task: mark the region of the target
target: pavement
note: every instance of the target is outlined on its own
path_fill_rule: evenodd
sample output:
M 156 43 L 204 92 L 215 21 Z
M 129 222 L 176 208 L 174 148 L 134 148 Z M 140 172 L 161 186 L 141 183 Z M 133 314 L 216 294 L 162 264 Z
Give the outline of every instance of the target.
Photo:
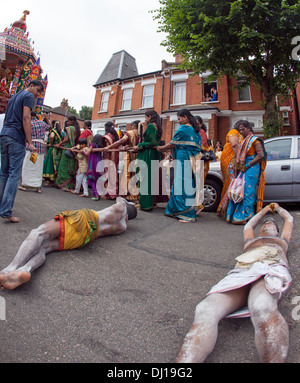
M 5 305 L 5 320 L 0 320 L 0 363 L 173 363 L 193 320 L 195 308 L 214 284 L 224 277 L 235 264 L 234 259 L 243 249 L 243 227 L 228 224 L 214 213 L 202 213 L 195 224 L 181 224 L 177 220 L 163 216 L 165 210 L 161 207 L 151 212 L 139 212 L 137 218 L 129 223 L 128 231 L 119 236 L 101 238 L 81 249 L 49 254 L 45 264 L 33 273 L 31 281 L 13 291 L 0 291 L 0 303 Z M 0 269 L 4 268 L 13 258 L 22 242 L 33 229 L 62 211 L 79 209 L 84 207 L 99 210 L 111 205 L 114 201 L 94 201 L 55 189 L 43 187 L 41 196 L 35 192 L 18 192 L 13 212 L 23 220 L 19 225 L 0 221 L 1 254 L 0 259 Z M 259 358 L 255 347 L 253 327 L 250 319 L 225 319 L 220 322 L 218 339 L 214 352 L 207 358 L 207 363 L 259 363 Z M 279 302 L 279 308 L 288 323 L 290 331 L 290 349 L 287 363 L 300 363 L 299 327 L 300 311 L 299 269 L 300 249 L 300 206 L 285 206 L 294 217 L 294 233 L 289 251 L 290 264 L 293 284 Z

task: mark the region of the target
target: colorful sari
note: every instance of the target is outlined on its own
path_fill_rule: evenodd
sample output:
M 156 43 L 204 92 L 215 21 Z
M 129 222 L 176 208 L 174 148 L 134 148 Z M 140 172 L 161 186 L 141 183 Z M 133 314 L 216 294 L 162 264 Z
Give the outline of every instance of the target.
M 137 160 L 136 164 L 139 169 L 139 173 L 137 175 L 139 182 L 140 191 L 139 196 L 139 204 L 141 210 L 152 210 L 154 205 L 154 185 L 152 185 L 152 181 L 156 178 L 156 174 L 152 176 L 152 171 L 151 167 L 152 161 L 157 161 L 157 165 L 161 158 L 160 154 L 156 148 L 159 144 L 158 130 L 155 124 L 149 123 L 144 134 L 144 138 L 143 142 L 139 143 L 138 148 Z
M 106 175 L 108 178 L 104 185 L 106 189 L 106 195 L 104 196 L 108 199 L 116 199 L 118 195 L 118 174 L 119 156 L 119 152 L 115 151 L 110 152 L 103 152 L 103 160 L 110 160 Z M 103 148 L 113 144 L 115 141 L 114 135 L 107 133 L 103 138 Z
M 94 198 L 98 198 L 99 194 L 97 190 L 97 183 L 99 178 L 102 174 L 103 173 L 99 173 L 99 167 L 97 173 L 97 167 L 101 160 L 102 162 L 102 153 L 100 152 L 91 152 L 88 157 L 88 162 L 87 179 L 88 185 L 92 187 Z M 98 148 L 97 145 L 92 142 L 91 141 L 90 147 L 94 148 Z
M 124 169 L 120 184 L 119 195 L 122 196 L 127 200 L 133 202 L 131 201 L 135 201 L 139 200 L 137 195 L 133 195 L 130 193 L 130 189 L 135 186 L 134 185 L 130 185 L 130 180 L 134 177 L 135 173 L 136 172 L 129 171 L 129 164 L 136 160 L 137 154 L 133 152 L 127 152 L 125 153 L 124 164 Z M 126 146 L 133 147 L 138 145 L 139 141 L 139 139 L 138 134 L 134 131 L 132 130 L 125 133 L 125 134 L 128 138 L 128 140 L 126 144 Z
M 85 129 L 81 134 L 78 139 L 78 140 L 82 138 L 88 139 L 87 140 L 87 145 L 89 146 L 93 138 L 93 134 L 91 130 L 87 129 Z
M 226 143 L 224 146 L 221 157 L 220 163 L 223 179 L 223 187 L 220 201 L 219 206 L 217 212 L 220 216 L 225 216 L 228 205 L 229 199 L 228 201 L 227 190 L 231 180 L 229 172 L 229 165 L 231 164 L 234 169 L 235 165 L 235 155 L 229 140 L 232 137 L 236 137 L 240 143 L 242 141 L 242 137 L 237 129 L 231 129 L 227 135 L 226 139 Z
M 257 163 L 245 171 L 245 180 L 244 197 L 242 201 L 236 204 L 230 200 L 229 201 L 226 216 L 226 221 L 235 224 L 244 224 L 252 218 L 257 213 L 262 209 L 265 183 L 265 174 L 266 160 L 267 156 L 265 150 L 264 151 L 265 156 L 262 161 Z M 250 133 L 242 142 L 237 155 L 236 162 L 237 169 L 244 169 L 256 156 L 256 152 L 254 146 L 255 142 L 259 141 L 264 149 L 264 146 L 262 140 Z M 255 213 L 254 205 L 257 201 L 257 208 Z M 259 184 L 258 193 L 255 191 Z
M 66 155 L 64 149 L 62 155 L 60 162 L 57 175 L 56 183 L 60 188 L 65 189 L 74 189 L 75 185 L 76 175 L 76 160 L 75 155 L 72 159 Z M 67 148 L 71 148 L 75 146 L 75 126 L 69 126 L 64 129 L 68 137 L 68 142 L 63 146 Z
M 48 148 L 48 149 L 46 157 L 44 161 L 43 170 L 43 176 L 44 178 L 54 182 L 57 176 L 58 169 L 62 153 L 62 152 L 63 151 L 52 146 Z M 59 134 L 55 128 L 51 130 L 49 135 L 47 144 L 49 145 L 50 143 L 50 136 L 52 132 L 54 134 L 54 138 L 52 144 L 53 145 L 59 144 L 62 140 L 61 136 Z
M 178 161 L 175 167 L 173 187 L 170 199 L 165 210 L 165 215 L 175 217 L 179 219 L 191 222 L 196 222 L 196 209 L 202 206 L 199 195 L 195 189 L 198 185 L 196 183 L 196 177 L 200 179 L 200 177 L 196 172 L 196 161 L 201 159 L 201 137 L 199 133 L 196 133 L 193 127 L 185 125 L 181 125 L 170 143 L 175 146 L 173 153 L 174 159 Z

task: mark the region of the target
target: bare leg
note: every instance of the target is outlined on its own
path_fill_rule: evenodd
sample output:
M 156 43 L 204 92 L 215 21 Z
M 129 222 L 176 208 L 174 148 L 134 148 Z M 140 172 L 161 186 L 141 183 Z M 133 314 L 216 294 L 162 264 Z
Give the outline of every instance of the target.
M 176 360 L 177 363 L 201 363 L 205 361 L 208 356 L 213 350 L 217 341 L 218 331 L 218 324 L 221 319 L 235 311 L 246 305 L 249 288 L 248 286 L 235 290 L 233 290 L 227 293 L 217 293 L 209 295 L 201 302 L 197 306 L 193 324 L 186 336 L 183 344 Z
M 0 273 L 0 274 L 5 274 L 18 269 L 26 264 L 30 259 L 32 257 L 37 254 L 45 243 L 50 241 L 60 236 L 60 221 L 52 220 L 48 222 L 31 231 L 29 235 L 22 244 L 19 249 L 15 257 L 11 263 L 4 269 Z
M 265 289 L 265 280 L 261 279 L 254 284 L 250 291 L 248 305 L 255 331 L 255 343 L 262 362 L 267 363 L 284 363 L 287 357 L 289 345 L 289 331 L 288 326 L 285 320 L 278 310 L 278 294 L 271 294 Z
M 59 250 L 59 239 L 55 239 L 45 243 L 41 248 L 39 252 L 30 258 L 28 262 L 23 266 L 15 270 L 5 273 L 0 273 L 0 285 L 2 289 L 12 290 L 23 284 L 27 282 L 31 279 L 31 273 L 45 262 L 46 258 L 46 254 L 50 253 L 50 252 Z

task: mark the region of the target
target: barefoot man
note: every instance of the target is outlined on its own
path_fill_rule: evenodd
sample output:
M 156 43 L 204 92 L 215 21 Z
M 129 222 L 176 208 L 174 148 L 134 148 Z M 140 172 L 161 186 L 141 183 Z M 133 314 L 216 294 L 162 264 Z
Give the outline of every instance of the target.
M 36 229 L 32 230 L 30 234 L 21 245 L 18 252 L 12 262 L 5 269 L 0 272 L 0 284 L 1 288 L 11 290 L 29 281 L 31 277 L 31 273 L 45 262 L 47 254 L 54 251 L 68 250 L 82 247 L 91 242 L 98 237 L 122 234 L 127 228 L 127 221 L 135 218 L 137 213 L 134 204 L 126 201 L 125 199 L 118 197 L 115 204 L 105 209 L 98 212 L 91 210 L 85 209 L 74 211 L 66 211 L 57 215 L 55 218 L 43 224 Z
M 293 217 L 276 203 L 265 207 L 262 211 L 253 217 L 244 228 L 244 253 L 236 258 L 237 262 L 236 267 L 210 291 L 205 299 L 197 305 L 194 322 L 185 339 L 176 361 L 180 363 L 187 362 L 204 362 L 209 354 L 213 351 L 217 338 L 219 321 L 225 317 L 251 317 L 255 332 L 255 344 L 260 357 L 263 362 L 285 362 L 288 353 L 289 341 L 289 332 L 287 323 L 278 310 L 277 304 L 281 294 L 287 290 L 292 281 L 288 268 L 287 254 L 288 246 L 292 235 L 293 223 Z M 262 218 L 269 212 L 273 213 L 277 212 L 284 219 L 284 226 L 280 238 L 276 221 L 271 217 L 265 218 L 258 237 L 255 238 L 254 229 Z M 244 311 L 235 312 L 248 305 Z

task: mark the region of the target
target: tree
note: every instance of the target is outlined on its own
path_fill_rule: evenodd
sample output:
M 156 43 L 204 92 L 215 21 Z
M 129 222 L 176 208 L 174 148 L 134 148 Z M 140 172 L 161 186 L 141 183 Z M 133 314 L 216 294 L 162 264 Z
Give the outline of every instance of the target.
M 73 114 L 73 115 L 77 117 L 78 116 L 78 112 L 77 111 L 74 107 L 70 106 L 68 106 L 68 111 Z
M 90 120 L 92 119 L 93 107 L 83 106 L 82 106 L 80 111 L 79 112 L 79 116 L 84 120 Z
M 264 132 L 266 138 L 278 135 L 280 123 L 276 97 L 282 95 L 286 96 L 296 85 L 300 77 L 300 61 L 292 54 L 294 47 L 291 40 L 300 35 L 300 1 L 292 0 L 160 0 L 161 8 L 156 11 L 155 19 L 159 20 L 159 31 L 166 33 L 166 40 L 161 44 L 167 47 L 169 52 L 182 55 L 184 59 L 183 67 L 192 69 L 196 73 L 201 73 L 210 70 L 215 78 L 220 78 L 225 75 L 236 77 L 241 73 L 246 76 L 248 84 L 252 81 L 259 86 L 264 96 L 265 119 Z

